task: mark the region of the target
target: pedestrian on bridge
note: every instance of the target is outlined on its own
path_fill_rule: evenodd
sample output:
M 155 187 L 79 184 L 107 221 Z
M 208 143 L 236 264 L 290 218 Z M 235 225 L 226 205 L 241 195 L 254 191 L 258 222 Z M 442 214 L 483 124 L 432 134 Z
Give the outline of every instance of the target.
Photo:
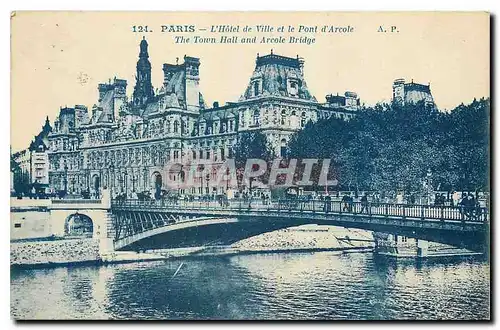
M 342 198 L 341 203 L 342 201 L 342 211 L 349 211 L 349 197 L 347 193 L 346 192 Z
M 324 208 L 326 214 L 332 210 L 332 200 L 330 196 L 331 195 L 326 195 L 324 199 Z
M 368 211 L 368 197 L 366 191 L 363 196 L 361 198 L 361 209 L 360 213 L 363 213 L 363 211 L 366 211 L 366 213 L 370 213 Z
M 467 198 L 466 207 L 466 211 L 468 218 L 474 218 L 475 214 L 476 205 L 476 201 L 473 194 L 471 193 L 469 193 Z
M 353 210 L 354 203 L 354 199 L 352 195 L 351 197 L 351 193 L 349 193 L 348 200 L 348 206 L 349 212 L 352 212 Z

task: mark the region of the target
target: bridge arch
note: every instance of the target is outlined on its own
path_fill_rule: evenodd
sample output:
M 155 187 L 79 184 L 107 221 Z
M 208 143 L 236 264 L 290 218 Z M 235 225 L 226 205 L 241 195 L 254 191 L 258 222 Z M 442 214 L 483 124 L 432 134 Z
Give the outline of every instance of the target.
M 64 226 L 64 236 L 83 237 L 92 237 L 94 232 L 94 224 L 92 219 L 87 215 L 76 212 L 68 216 L 65 221 Z
M 112 206 L 112 212 L 123 220 L 116 224 L 118 228 L 126 228 L 131 232 L 125 236 L 141 235 L 119 248 L 129 245 L 133 248 L 137 246 L 146 250 L 148 245 L 154 248 L 180 247 L 178 243 L 184 244 L 188 241 L 195 243 L 192 239 L 201 237 L 204 241 L 202 245 L 210 243 L 210 239 L 229 244 L 242 239 L 278 229 L 308 224 L 329 225 L 389 233 L 461 247 L 476 251 L 484 250 L 488 232 L 488 215 L 485 209 L 478 210 L 475 218 L 468 219 L 455 207 L 439 208 L 418 205 L 402 206 L 383 204 L 371 206 L 369 210 L 362 212 L 360 203 L 355 203 L 351 210 L 343 211 L 341 202 L 332 202 L 331 207 L 325 210 L 323 202 L 294 203 L 276 202 L 266 205 L 247 205 L 238 200 L 224 207 L 208 202 L 187 202 L 170 204 L 159 201 L 149 203 L 131 201 Z M 171 222 L 165 221 L 165 217 L 189 217 L 190 224 L 184 228 L 171 227 Z M 236 218 L 235 222 L 205 223 L 195 220 L 203 217 L 222 218 Z M 115 244 L 126 237 L 118 234 L 115 238 Z M 170 227 L 157 231 L 155 229 L 162 226 Z M 139 228 L 140 233 L 133 230 L 132 228 Z M 170 235 L 162 235 L 169 231 Z M 315 203 L 320 205 L 315 208 Z
M 143 243 L 150 243 L 157 238 L 174 246 L 178 246 L 179 243 L 184 240 L 183 232 L 203 230 L 209 227 L 219 227 L 240 222 L 235 218 L 223 218 L 200 217 L 196 218 L 179 219 L 176 221 L 169 220 L 171 224 L 155 228 L 126 237 L 115 241 L 114 246 L 115 250 L 125 250 L 139 248 L 144 249 L 161 247 L 160 246 L 150 245 L 143 245 Z M 204 239 L 207 240 L 199 243 L 203 245 L 211 240 L 205 234 Z M 163 247 L 170 247 L 169 244 Z

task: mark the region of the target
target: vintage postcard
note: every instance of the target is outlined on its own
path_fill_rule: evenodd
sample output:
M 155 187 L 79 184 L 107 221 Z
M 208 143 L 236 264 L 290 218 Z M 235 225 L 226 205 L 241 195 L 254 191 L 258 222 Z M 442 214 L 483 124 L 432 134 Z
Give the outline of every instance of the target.
M 11 317 L 17 320 L 490 320 L 490 14 L 481 12 L 18 12 L 11 14 L 11 148 L 10 249 Z

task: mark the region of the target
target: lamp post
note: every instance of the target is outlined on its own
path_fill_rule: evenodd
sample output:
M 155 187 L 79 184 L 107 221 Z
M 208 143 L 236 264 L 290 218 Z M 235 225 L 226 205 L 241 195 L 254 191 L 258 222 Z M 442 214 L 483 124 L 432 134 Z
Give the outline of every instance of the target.
M 206 181 L 206 192 L 208 196 L 210 194 L 209 187 L 210 176 L 208 172 L 205 177 Z
M 181 164 L 180 167 L 179 175 L 181 183 L 184 184 L 185 174 L 183 168 L 183 164 Z M 178 188 L 178 193 L 180 196 L 180 188 Z
M 249 180 L 249 192 L 251 198 L 252 195 L 252 183 L 255 178 L 254 177 L 250 177 Z
M 229 174 L 230 176 L 229 166 L 226 170 L 226 194 L 228 193 L 229 187 Z
M 254 177 L 250 177 L 249 180 L 249 208 L 251 207 L 251 203 L 253 198 L 252 191 L 252 184 L 255 178 Z
M 203 194 L 203 177 L 204 165 L 202 165 L 204 164 L 200 165 L 200 169 L 202 173 L 201 172 L 200 181 L 200 196 L 204 195 Z
M 428 205 L 432 204 L 431 203 L 432 185 L 432 173 L 430 168 L 428 168 L 427 173 L 427 189 Z

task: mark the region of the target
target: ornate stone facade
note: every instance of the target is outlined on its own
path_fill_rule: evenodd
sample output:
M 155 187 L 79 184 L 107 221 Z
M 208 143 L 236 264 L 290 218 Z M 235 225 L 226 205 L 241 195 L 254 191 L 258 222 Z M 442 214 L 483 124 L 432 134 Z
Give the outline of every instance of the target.
M 25 194 L 36 192 L 41 193 L 45 192 L 49 185 L 49 161 L 47 151 L 49 147 L 49 141 L 48 137 L 52 130 L 48 116 L 39 134 L 35 136 L 30 144 L 29 148 L 22 150 L 11 155 L 11 171 L 13 175 L 11 186 L 11 193 L 15 192 Z
M 199 58 L 185 56 L 182 64 L 163 64 L 164 83 L 155 94 L 151 83 L 151 65 L 148 59 L 148 43 L 142 39 L 137 67 L 137 79 L 132 98 L 129 102 L 126 93 L 127 81 L 115 78 L 104 84 L 98 84 L 99 100 L 89 114 L 87 107 L 62 108 L 56 121 L 54 131 L 49 135 L 50 183 L 55 190 L 64 190 L 77 194 L 85 190 L 96 193 L 104 186 L 111 187 L 112 192 L 152 191 L 167 188 L 164 183 L 166 177 L 174 181 L 180 179 L 184 165 L 195 159 L 204 159 L 216 164 L 232 157 L 234 147 L 239 132 L 258 130 L 266 135 L 278 157 L 294 132 L 305 126 L 307 122 L 333 116 L 349 120 L 360 106 L 356 94 L 348 92 L 344 97 L 327 96 L 327 103 L 319 103 L 309 90 L 304 78 L 304 60 L 272 54 L 264 56 L 257 55 L 256 66 L 247 88 L 237 102 L 231 102 L 221 106 L 215 101 L 213 107 L 206 106 L 199 88 Z M 199 185 L 184 192 L 193 194 L 220 193 L 222 188 L 213 187 L 201 178 Z M 179 163 L 177 167 L 164 168 L 168 162 Z

